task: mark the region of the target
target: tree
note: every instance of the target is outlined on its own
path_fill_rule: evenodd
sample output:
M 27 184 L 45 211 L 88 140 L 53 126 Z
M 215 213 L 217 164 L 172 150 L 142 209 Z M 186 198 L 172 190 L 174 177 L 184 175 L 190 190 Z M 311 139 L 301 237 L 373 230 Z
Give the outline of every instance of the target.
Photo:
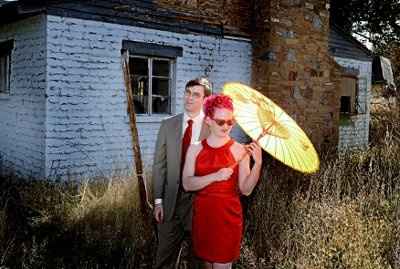
M 331 22 L 337 25 L 346 31 L 356 33 L 365 37 L 372 43 L 376 52 L 384 52 L 388 46 L 399 45 L 400 43 L 400 0 L 331 0 Z
M 330 14 L 331 23 L 333 23 L 349 33 L 355 33 L 362 36 L 372 43 L 374 53 L 385 56 L 391 59 L 394 70 L 394 75 L 397 87 L 400 87 L 400 0 L 332 0 Z

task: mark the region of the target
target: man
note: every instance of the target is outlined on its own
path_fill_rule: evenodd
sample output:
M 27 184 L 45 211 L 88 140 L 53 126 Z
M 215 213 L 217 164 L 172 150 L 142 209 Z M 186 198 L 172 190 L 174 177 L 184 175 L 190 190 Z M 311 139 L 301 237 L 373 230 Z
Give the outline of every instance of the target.
M 184 191 L 182 185 L 181 178 L 182 170 L 187 149 L 190 144 L 208 137 L 208 129 L 203 121 L 204 117 L 202 109 L 204 98 L 212 93 L 209 82 L 205 78 L 200 78 L 189 81 L 186 85 L 184 96 L 184 113 L 179 114 L 163 121 L 160 128 L 156 144 L 153 169 L 153 189 L 155 201 L 154 216 L 157 222 L 158 236 L 159 241 L 157 249 L 155 268 L 173 268 L 177 259 L 181 245 L 186 234 L 191 231 L 191 226 L 192 194 Z

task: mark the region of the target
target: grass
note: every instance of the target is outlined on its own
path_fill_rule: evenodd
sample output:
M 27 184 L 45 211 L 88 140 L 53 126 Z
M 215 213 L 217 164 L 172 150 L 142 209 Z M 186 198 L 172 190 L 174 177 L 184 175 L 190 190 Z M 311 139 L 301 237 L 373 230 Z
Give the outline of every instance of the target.
M 233 268 L 274 268 L 278 269 L 347 268 L 400 268 L 400 201 L 400 110 L 374 112 L 371 124 L 371 145 L 368 150 L 339 155 L 327 154 L 322 157 L 322 169 L 316 174 L 308 176 L 295 172 L 271 159 L 267 159 L 262 180 L 252 195 L 242 199 L 245 210 L 245 236 L 240 260 Z M 25 181 L 9 176 L 0 181 L 0 268 L 150 268 L 155 251 L 154 225 L 150 222 L 144 222 L 138 209 L 138 194 L 135 177 L 114 177 L 110 179 L 86 181 L 82 184 L 38 181 Z
M 246 233 L 250 248 L 258 255 L 255 268 L 400 268 L 400 246 L 399 242 L 400 212 L 400 115 L 398 110 L 374 112 L 371 133 L 371 145 L 369 150 L 348 153 L 337 156 L 327 155 L 323 157 L 321 170 L 316 175 L 304 176 L 283 167 L 272 160 L 266 169 L 266 174 L 249 202 L 248 221 Z
M 151 257 L 143 254 L 153 252 L 154 242 L 153 233 L 142 220 L 138 207 L 138 195 L 135 180 L 131 178 L 114 178 L 105 182 L 98 181 L 94 183 L 86 182 L 80 185 L 55 182 L 31 181 L 20 181 L 16 182 L 12 179 L 8 179 L 8 189 L 2 196 L 3 216 L 1 224 L 0 265 L 9 268 L 149 268 L 151 263 Z

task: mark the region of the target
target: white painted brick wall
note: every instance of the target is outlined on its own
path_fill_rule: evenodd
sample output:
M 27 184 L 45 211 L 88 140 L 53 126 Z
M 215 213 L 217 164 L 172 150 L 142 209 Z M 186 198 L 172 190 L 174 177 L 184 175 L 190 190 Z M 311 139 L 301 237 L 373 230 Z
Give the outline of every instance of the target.
M 363 61 L 359 61 L 351 59 L 335 57 L 336 62 L 342 66 L 354 68 L 360 71 L 358 78 L 359 78 L 359 103 L 361 108 L 364 108 L 365 113 L 354 116 L 351 117 L 351 124 L 339 127 L 339 142 L 338 147 L 339 151 L 343 151 L 347 149 L 357 148 L 361 149 L 368 147 L 368 145 L 370 114 L 371 92 L 372 64 L 372 62 Z
M 73 178 L 77 176 L 109 175 L 114 170 L 125 170 L 131 166 L 132 160 L 129 119 L 126 113 L 125 94 L 120 59 L 121 40 L 129 40 L 183 47 L 183 57 L 178 57 L 176 65 L 176 84 L 174 112 L 181 112 L 184 86 L 188 80 L 206 73 L 214 83 L 214 88 L 219 89 L 224 82 L 233 80 L 249 83 L 251 74 L 251 46 L 249 42 L 218 38 L 207 36 L 175 33 L 85 20 L 47 16 L 47 56 L 48 68 L 46 153 L 46 176 L 50 177 L 59 176 L 65 178 L 69 176 Z M 146 167 L 151 165 L 157 132 L 162 118 L 155 116 L 139 116 L 138 121 L 141 148 Z
M 7 171 L 2 172 L 17 172 L 20 176 L 44 178 L 45 172 L 45 100 L 46 78 L 46 16 L 37 16 L 14 23 L 0 26 L 0 42 L 11 39 L 15 40 L 14 48 L 11 58 L 11 69 L 10 94 L 0 95 L 0 166 Z

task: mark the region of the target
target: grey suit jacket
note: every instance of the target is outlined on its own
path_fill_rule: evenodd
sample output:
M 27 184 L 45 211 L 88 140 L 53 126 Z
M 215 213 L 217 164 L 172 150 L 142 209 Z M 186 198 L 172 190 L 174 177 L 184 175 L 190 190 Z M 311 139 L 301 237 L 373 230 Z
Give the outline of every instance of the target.
M 183 113 L 163 120 L 158 134 L 154 157 L 153 169 L 152 174 L 154 199 L 163 198 L 164 217 L 165 221 L 170 221 L 173 216 L 180 184 L 181 184 L 180 174 L 181 160 L 181 149 Z M 201 129 L 200 140 L 204 139 L 209 135 L 209 130 L 204 121 Z

